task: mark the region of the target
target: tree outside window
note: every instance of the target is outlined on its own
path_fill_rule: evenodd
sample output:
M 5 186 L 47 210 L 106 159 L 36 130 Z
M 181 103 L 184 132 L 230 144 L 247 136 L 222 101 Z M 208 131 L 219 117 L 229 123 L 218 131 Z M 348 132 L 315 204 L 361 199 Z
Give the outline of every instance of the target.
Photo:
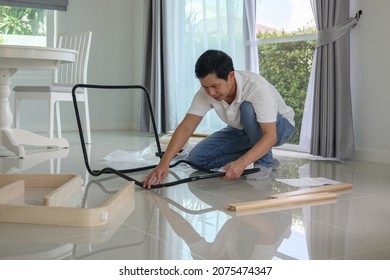
M 281 94 L 287 104 L 293 108 L 295 113 L 295 117 L 296 131 L 289 144 L 299 144 L 300 133 L 307 90 L 316 42 L 315 40 L 303 40 L 301 41 L 296 41 L 264 44 L 258 45 L 260 74 L 276 87 Z M 265 33 L 260 32 L 257 34 L 258 38 L 276 38 L 281 36 L 290 37 L 311 34 L 316 31 L 311 28 L 307 29 L 303 28 L 296 32 L 282 32 L 282 34 L 272 33 L 265 32 Z
M 0 43 L 14 44 L 16 42 L 20 42 L 23 37 L 22 41 L 26 43 L 24 44 L 29 44 L 29 37 L 24 37 L 21 36 L 41 37 L 44 42 L 46 35 L 46 10 L 42 9 L 24 8 L 16 7 L 0 6 Z

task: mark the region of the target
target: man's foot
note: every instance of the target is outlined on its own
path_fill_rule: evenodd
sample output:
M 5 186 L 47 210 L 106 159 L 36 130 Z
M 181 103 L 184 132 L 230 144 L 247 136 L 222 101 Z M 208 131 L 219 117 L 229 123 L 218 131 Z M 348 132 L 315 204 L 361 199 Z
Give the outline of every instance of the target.
M 260 168 L 260 171 L 245 176 L 246 179 L 249 180 L 265 180 L 269 179 L 272 172 L 272 167 L 265 167 L 261 165 L 255 163 L 254 168 Z

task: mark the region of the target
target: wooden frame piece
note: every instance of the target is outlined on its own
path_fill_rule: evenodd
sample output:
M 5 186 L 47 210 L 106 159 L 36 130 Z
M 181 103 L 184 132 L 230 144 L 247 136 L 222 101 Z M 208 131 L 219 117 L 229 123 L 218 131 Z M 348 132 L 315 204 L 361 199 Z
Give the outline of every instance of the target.
M 257 214 L 261 214 L 273 212 L 278 211 L 282 211 L 295 209 L 304 207 L 308 207 L 326 205 L 336 203 L 337 199 L 337 196 L 334 198 L 323 200 L 311 201 L 307 202 L 303 202 L 292 204 L 285 204 L 278 206 L 263 208 L 257 209 L 253 209 L 242 211 L 232 211 L 227 210 L 228 214 L 232 216 L 237 216 L 235 217 Z
M 328 185 L 317 187 L 313 187 L 311 188 L 288 192 L 278 194 L 270 195 L 269 198 L 272 199 L 276 199 L 295 196 L 303 195 L 307 194 L 311 194 L 329 192 L 333 192 L 347 190 L 352 188 L 352 184 L 348 183 L 340 183 L 338 184 Z
M 56 188 L 51 192 L 43 197 L 43 206 L 60 206 L 71 197 L 81 190 L 81 179 L 79 175 L 69 174 L 0 174 L 1 183 L 0 184 L 0 194 L 2 197 L 1 203 L 7 203 L 19 196 L 24 194 L 26 187 L 31 188 Z
M 210 135 L 212 133 L 206 132 L 193 132 L 191 136 L 192 137 L 199 137 L 204 138 Z M 175 131 L 168 131 L 168 132 L 167 136 L 168 135 L 172 136 Z
M 188 142 L 198 143 L 199 142 L 211 134 L 207 132 L 194 132 L 188 140 L 186 144 L 188 144 Z M 174 132 L 175 131 L 169 131 L 168 134 L 167 134 L 163 136 L 159 139 L 161 143 L 166 145 L 169 144 L 169 143 Z
M 293 205 L 293 204 L 310 202 L 334 199 L 338 196 L 336 194 L 328 193 L 319 193 L 317 194 L 309 194 L 290 197 L 286 197 L 277 199 L 270 199 L 254 201 L 238 203 L 228 204 L 226 208 L 231 211 L 241 211 L 259 209 L 275 207 L 285 205 Z
M 2 188 L 0 184 L 0 204 L 3 203 L 7 203 L 11 201 L 24 194 L 24 181 L 22 180 L 18 180 L 14 182 L 9 184 L 8 184 L 3 187 Z
M 315 187 L 311 188 L 277 194 L 269 196 L 269 199 L 263 200 L 229 204 L 226 207 L 227 210 L 234 211 L 241 211 L 267 208 L 290 205 L 294 205 L 294 204 L 311 202 L 334 199 L 338 196 L 332 192 L 340 191 L 350 189 L 352 188 L 352 184 L 346 183 L 339 183 L 341 184 L 328 185 L 319 187 Z
M 76 193 L 81 191 L 81 179 L 79 175 L 65 174 L 0 174 L 0 197 L 2 197 L 0 208 L 0 222 L 22 223 L 80 227 L 89 226 L 99 226 L 107 224 L 130 200 L 134 195 L 134 182 L 129 182 L 105 202 L 102 206 L 94 208 L 79 208 L 59 206 Z M 18 205 L 5 203 L 13 200 L 19 195 L 23 194 L 26 187 L 30 188 L 37 187 L 53 187 L 56 189 L 43 198 L 43 205 Z

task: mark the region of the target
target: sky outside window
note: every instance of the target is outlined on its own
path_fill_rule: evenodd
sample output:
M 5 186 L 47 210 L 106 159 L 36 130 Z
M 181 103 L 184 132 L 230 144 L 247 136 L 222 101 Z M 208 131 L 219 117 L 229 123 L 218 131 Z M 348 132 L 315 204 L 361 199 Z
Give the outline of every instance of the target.
M 315 26 L 314 18 L 311 7 L 310 0 L 257 0 L 256 5 L 256 20 L 257 24 L 273 29 L 280 31 L 283 30 L 287 32 L 295 31 L 303 27 L 311 27 Z

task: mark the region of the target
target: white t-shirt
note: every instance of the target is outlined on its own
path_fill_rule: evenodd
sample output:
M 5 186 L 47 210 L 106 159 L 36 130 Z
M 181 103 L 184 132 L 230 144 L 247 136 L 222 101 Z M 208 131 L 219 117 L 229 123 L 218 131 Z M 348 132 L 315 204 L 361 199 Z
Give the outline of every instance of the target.
M 235 78 L 237 86 L 236 97 L 232 103 L 230 104 L 224 101 L 218 101 L 207 95 L 202 87 L 198 91 L 193 98 L 192 103 L 188 111 L 188 113 L 204 117 L 208 111 L 214 108 L 217 114 L 224 122 L 232 127 L 239 129 L 244 129 L 240 121 L 240 106 L 243 101 L 247 101 L 251 103 L 255 110 L 257 121 L 261 123 L 265 123 L 276 122 L 277 118 L 277 113 L 279 113 L 287 119 L 291 125 L 295 126 L 293 109 L 285 103 L 280 94 L 270 83 L 259 74 L 245 71 L 235 71 Z

